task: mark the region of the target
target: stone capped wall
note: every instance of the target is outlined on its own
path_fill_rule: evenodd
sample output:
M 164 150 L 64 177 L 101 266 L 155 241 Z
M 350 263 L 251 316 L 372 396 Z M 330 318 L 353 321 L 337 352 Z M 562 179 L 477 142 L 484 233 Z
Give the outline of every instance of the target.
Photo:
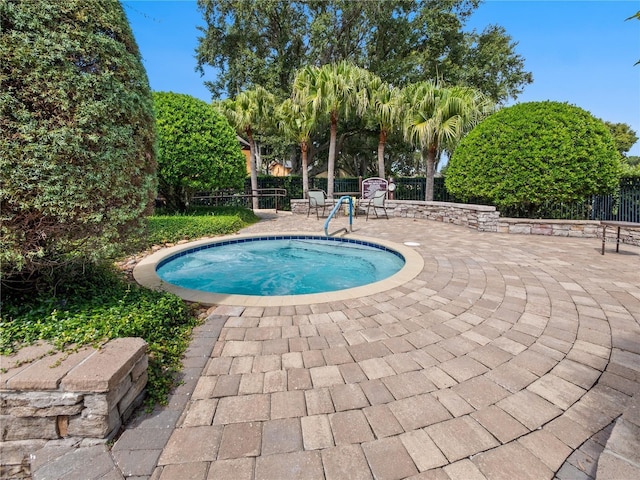
M 599 221 L 577 220 L 528 219 L 513 218 L 500 218 L 498 224 L 498 231 L 503 233 L 540 235 L 592 238 L 601 237 L 602 233 L 602 227 Z
M 557 236 L 592 238 L 602 238 L 602 226 L 598 220 L 571 220 L 502 218 L 494 206 L 463 204 L 444 202 L 434 202 L 399 200 L 386 200 L 387 213 L 391 217 L 420 218 L 466 226 L 484 232 L 493 232 L 517 234 Z M 640 245 L 640 229 L 622 229 L 620 235 L 620 243 L 636 245 Z M 291 200 L 292 213 L 306 215 L 308 210 L 308 201 L 300 199 Z M 613 229 L 609 228 L 607 234 L 607 241 L 615 241 Z M 366 207 L 360 205 L 358 209 L 359 216 L 366 214 Z
M 110 341 L 98 349 L 87 347 L 77 351 L 51 353 L 52 347 L 44 342 L 21 349 L 17 354 L 9 357 L 0 357 L 0 478 L 24 478 L 28 465 L 28 456 L 50 441 L 69 439 L 104 441 L 113 437 L 121 426 L 142 401 L 147 380 L 148 358 L 146 354 L 146 343 L 141 338 L 118 338 Z
M 499 213 L 494 206 L 462 204 L 446 202 L 436 202 L 397 200 L 387 200 L 385 205 L 389 216 L 397 217 L 426 219 L 466 226 L 480 231 L 497 232 L 498 228 Z M 309 201 L 300 199 L 291 199 L 291 206 L 293 214 L 307 214 Z M 358 208 L 358 215 L 364 215 L 367 208 L 361 204 Z

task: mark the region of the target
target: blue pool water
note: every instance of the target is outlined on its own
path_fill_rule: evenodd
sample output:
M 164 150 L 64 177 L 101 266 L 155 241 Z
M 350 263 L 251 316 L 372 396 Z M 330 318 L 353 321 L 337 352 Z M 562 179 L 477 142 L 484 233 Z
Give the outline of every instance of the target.
M 201 246 L 166 259 L 158 265 L 157 274 L 164 281 L 185 288 L 215 293 L 265 296 L 311 294 L 346 289 L 372 283 L 389 277 L 404 267 L 405 260 L 399 253 L 375 244 L 347 239 L 316 237 L 294 237 L 280 237 L 246 238 Z

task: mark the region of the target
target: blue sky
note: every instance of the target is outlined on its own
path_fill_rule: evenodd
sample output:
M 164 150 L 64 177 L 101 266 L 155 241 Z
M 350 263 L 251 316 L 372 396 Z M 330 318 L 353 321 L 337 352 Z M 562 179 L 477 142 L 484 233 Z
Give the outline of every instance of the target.
M 627 123 L 640 137 L 640 65 L 633 66 L 640 58 L 640 21 L 626 19 L 640 10 L 639 0 L 489 0 L 483 3 L 468 22 L 468 28 L 482 29 L 491 24 L 501 25 L 518 45 L 515 50 L 525 59 L 525 68 L 533 74 L 534 80 L 515 101 L 519 102 L 549 100 L 565 102 L 576 105 L 590 112 L 595 116 L 614 123 Z M 206 68 L 204 78 L 196 70 L 195 50 L 200 32 L 195 27 L 205 25 L 195 0 L 170 1 L 152 0 L 127 0 L 122 2 L 140 48 L 151 86 L 154 91 L 170 91 L 189 94 L 209 102 L 212 97 L 202 82 L 213 78 L 214 70 Z M 640 155 L 640 141 L 630 151 L 630 155 Z

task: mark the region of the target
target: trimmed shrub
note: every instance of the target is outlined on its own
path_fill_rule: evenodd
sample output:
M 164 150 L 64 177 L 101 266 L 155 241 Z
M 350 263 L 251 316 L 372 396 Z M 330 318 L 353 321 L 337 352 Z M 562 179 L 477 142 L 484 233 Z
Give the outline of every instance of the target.
M 484 199 L 498 207 L 524 206 L 530 213 L 546 202 L 573 202 L 592 194 L 609 193 L 617 187 L 621 170 L 620 157 L 610 132 L 604 123 L 581 108 L 563 103 L 546 101 L 524 103 L 503 109 L 484 120 L 461 141 L 449 162 L 445 182 L 448 191 L 453 195 L 464 200 L 474 197 Z
M 169 92 L 155 92 L 153 95 L 156 112 L 159 141 L 158 156 L 158 169 L 159 191 L 166 201 L 169 208 L 182 211 L 186 209 L 194 192 L 242 187 L 246 173 L 245 159 L 235 133 L 224 116 L 215 111 L 213 107 L 205 102 L 188 95 Z
M 95 263 L 114 254 L 127 235 L 143 227 L 145 214 L 149 213 L 155 193 L 155 135 L 152 98 L 138 49 L 120 2 L 104 0 L 70 0 L 12 1 L 0 2 L 0 77 L 3 83 L 0 98 L 0 170 L 3 176 L 0 191 L 1 230 L 0 235 L 0 260 L 3 283 L 40 279 L 53 268 L 70 263 L 91 261 Z

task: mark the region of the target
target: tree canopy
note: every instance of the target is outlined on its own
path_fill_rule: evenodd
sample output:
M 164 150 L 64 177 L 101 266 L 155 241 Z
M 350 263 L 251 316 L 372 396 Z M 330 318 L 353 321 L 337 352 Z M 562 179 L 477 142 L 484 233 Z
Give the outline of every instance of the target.
M 523 205 L 527 206 L 532 215 L 536 208 L 548 201 L 557 203 L 577 201 L 591 194 L 609 193 L 617 186 L 621 169 L 620 156 L 610 132 L 603 122 L 581 108 L 563 103 L 547 101 L 522 103 L 501 110 L 490 116 L 473 129 L 458 145 L 449 161 L 445 183 L 449 192 L 461 199 L 478 198 L 488 201 L 502 208 Z
M 287 96 L 297 70 L 308 65 L 320 66 L 345 60 L 377 75 L 384 81 L 397 87 L 431 78 L 441 78 L 448 83 L 476 87 L 498 104 L 514 98 L 532 81 L 532 75 L 524 70 L 524 59 L 515 52 L 516 44 L 502 27 L 490 26 L 481 32 L 464 30 L 465 22 L 479 4 L 480 0 L 379 0 L 357 1 L 343 0 L 299 1 L 269 0 L 197 0 L 206 23 L 197 50 L 198 66 L 210 65 L 217 70 L 217 79 L 206 82 L 215 98 L 234 95 L 259 84 L 282 99 Z
M 425 200 L 432 201 L 433 197 L 435 168 L 441 152 L 445 149 L 453 151 L 460 139 L 480 121 L 492 112 L 493 104 L 483 95 L 478 91 L 469 87 L 449 87 L 433 82 L 421 82 L 407 86 L 403 92 L 406 104 L 406 114 L 403 128 L 406 138 L 420 151 L 426 165 L 426 177 Z
M 69 262 L 97 261 L 112 254 L 115 247 L 133 231 L 138 228 L 155 195 L 155 132 L 151 94 L 138 49 L 120 2 L 76 0 L 43 0 L 38 2 L 3 1 L 0 5 L 0 77 L 3 83 L 0 98 L 0 169 L 2 176 L 0 191 L 0 209 L 2 216 L 0 248 L 3 282 L 9 277 L 34 280 L 53 268 Z
M 629 151 L 638 141 L 638 137 L 635 131 L 626 123 L 615 123 L 604 121 L 605 124 L 609 129 L 615 141 L 618 152 L 624 157 L 626 157 Z
M 193 192 L 240 187 L 246 175 L 245 158 L 242 153 L 235 133 L 224 116 L 220 114 L 210 105 L 203 101 L 188 95 L 169 92 L 155 92 L 153 95 L 157 121 L 158 137 L 158 174 L 160 194 L 164 197 L 171 208 L 184 211 Z

